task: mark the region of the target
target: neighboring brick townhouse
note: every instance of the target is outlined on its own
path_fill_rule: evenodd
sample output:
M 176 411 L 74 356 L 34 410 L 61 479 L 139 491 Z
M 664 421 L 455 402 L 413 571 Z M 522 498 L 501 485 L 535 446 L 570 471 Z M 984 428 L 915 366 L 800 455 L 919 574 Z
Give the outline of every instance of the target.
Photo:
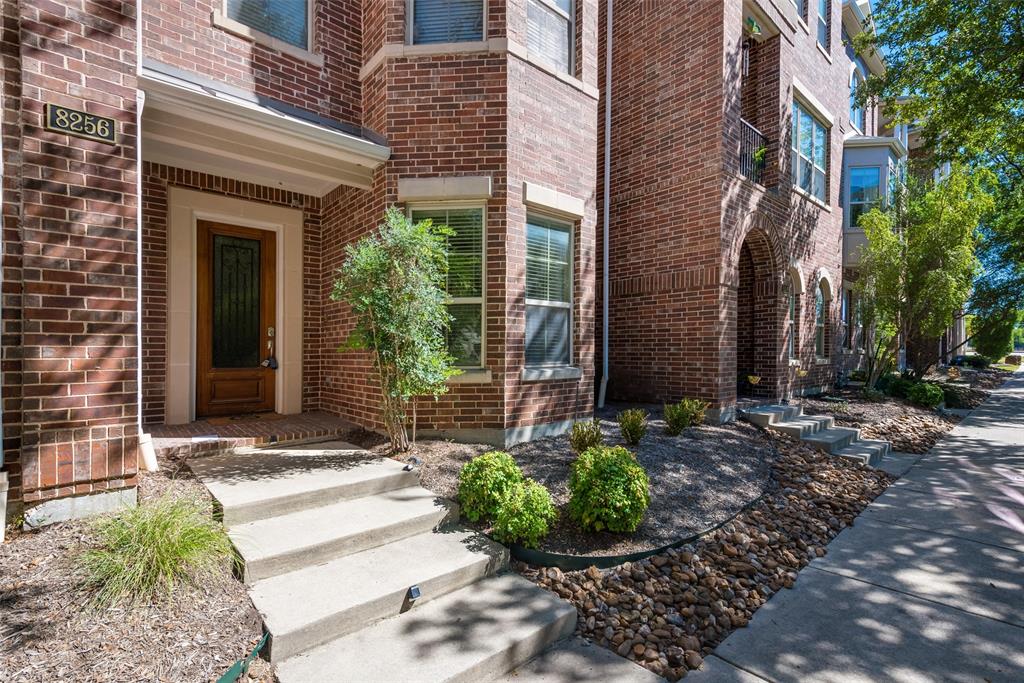
M 140 436 L 154 428 L 243 412 L 326 413 L 373 429 L 379 422 L 369 356 L 336 351 L 353 322 L 345 306 L 329 297 L 345 246 L 374 229 L 389 204 L 454 227 L 450 348 L 462 370 L 445 397 L 418 405 L 419 432 L 505 445 L 562 431 L 593 409 L 601 377 L 604 97 L 611 99 L 608 280 L 608 398 L 653 401 L 701 395 L 725 420 L 736 403 L 738 376 L 762 376 L 752 392 L 771 397 L 827 384 L 857 351 L 842 349 L 845 214 L 840 198 L 849 192 L 843 152 L 901 154 L 900 143 L 879 133 L 876 113 L 850 111 L 851 79 L 882 64 L 852 59 L 844 38 L 865 26 L 867 3 L 806 0 L 620 1 L 609 23 L 606 0 L 32 0 L 3 0 L 3 467 L 12 500 L 35 506 L 63 500 L 60 515 L 109 507 L 134 497 Z M 605 82 L 605 36 L 613 34 L 610 90 Z M 884 191 L 887 165 L 872 191 Z

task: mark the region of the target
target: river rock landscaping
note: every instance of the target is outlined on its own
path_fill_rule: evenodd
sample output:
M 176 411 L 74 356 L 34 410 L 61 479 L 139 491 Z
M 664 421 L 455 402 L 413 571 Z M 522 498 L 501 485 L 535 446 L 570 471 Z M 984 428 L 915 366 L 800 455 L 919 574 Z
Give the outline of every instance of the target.
M 0 548 L 0 681 L 23 682 L 70 680 L 109 681 L 216 681 L 232 664 L 253 649 L 262 636 L 261 621 L 246 592 L 244 585 L 234 577 L 229 567 L 198 585 L 178 584 L 171 599 L 136 607 L 123 606 L 99 608 L 89 605 L 89 595 L 80 588 L 80 579 L 73 560 L 94 542 L 92 521 L 63 522 L 32 532 L 16 532 Z M 169 461 L 161 461 L 161 472 L 140 474 L 140 503 L 166 495 L 211 501 L 203 485 L 186 469 Z M 272 681 L 270 666 L 258 659 L 249 669 L 249 681 Z
M 733 630 L 746 625 L 755 611 L 777 591 L 794 586 L 798 571 L 814 558 L 826 555 L 826 545 L 893 481 L 886 472 L 823 454 L 781 435 L 772 435 L 778 455 L 768 460 L 773 487 L 760 501 L 714 532 L 689 545 L 603 571 L 594 567 L 576 573 L 515 563 L 516 569 L 523 575 L 574 604 L 579 612 L 578 633 L 674 682 L 701 666 L 704 657 Z
M 635 533 L 583 532 L 568 516 L 570 464 L 577 459 L 566 436 L 535 440 L 507 449 L 526 476 L 539 482 L 549 490 L 560 515 L 540 546 L 543 551 L 580 555 L 619 555 L 660 548 L 726 520 L 763 492 L 769 481 L 769 462 L 775 450 L 761 431 L 745 422 L 691 427 L 678 436 L 667 435 L 660 409 L 651 409 L 648 432 L 637 447 L 630 447 L 650 478 L 650 506 Z M 439 495 L 453 500 L 457 498 L 459 470 L 473 458 L 496 448 L 485 444 L 468 444 L 439 440 L 418 440 L 412 453 L 398 456 L 403 462 L 412 455 L 420 460 L 421 485 Z M 606 446 L 625 445 L 612 410 L 598 418 Z M 387 444 L 364 444 L 381 453 L 388 452 Z

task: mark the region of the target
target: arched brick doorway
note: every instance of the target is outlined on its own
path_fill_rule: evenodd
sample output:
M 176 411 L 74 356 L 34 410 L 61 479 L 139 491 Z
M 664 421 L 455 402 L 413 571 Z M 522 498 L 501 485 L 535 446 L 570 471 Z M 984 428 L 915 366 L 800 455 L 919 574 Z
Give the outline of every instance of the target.
M 780 350 L 779 306 L 780 284 L 768 235 L 759 228 L 753 228 L 748 233 L 739 251 L 737 267 L 737 297 L 735 310 L 737 395 L 741 397 L 775 398 L 778 393 Z M 756 383 L 750 378 L 761 378 Z

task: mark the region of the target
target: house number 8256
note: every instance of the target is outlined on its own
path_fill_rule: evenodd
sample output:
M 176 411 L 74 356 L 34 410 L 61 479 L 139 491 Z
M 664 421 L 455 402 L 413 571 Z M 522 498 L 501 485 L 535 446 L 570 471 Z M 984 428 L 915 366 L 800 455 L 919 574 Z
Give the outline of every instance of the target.
M 115 123 L 114 119 L 99 116 L 53 104 L 46 104 L 46 110 L 45 125 L 46 129 L 92 140 L 115 144 Z

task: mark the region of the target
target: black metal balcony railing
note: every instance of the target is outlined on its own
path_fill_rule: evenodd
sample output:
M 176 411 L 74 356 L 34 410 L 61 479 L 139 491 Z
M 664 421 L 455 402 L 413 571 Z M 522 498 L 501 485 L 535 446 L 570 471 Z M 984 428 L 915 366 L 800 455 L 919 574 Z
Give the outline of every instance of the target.
M 765 136 L 747 121 L 741 118 L 740 165 L 740 173 L 755 183 L 761 183 L 766 161 L 767 146 Z

